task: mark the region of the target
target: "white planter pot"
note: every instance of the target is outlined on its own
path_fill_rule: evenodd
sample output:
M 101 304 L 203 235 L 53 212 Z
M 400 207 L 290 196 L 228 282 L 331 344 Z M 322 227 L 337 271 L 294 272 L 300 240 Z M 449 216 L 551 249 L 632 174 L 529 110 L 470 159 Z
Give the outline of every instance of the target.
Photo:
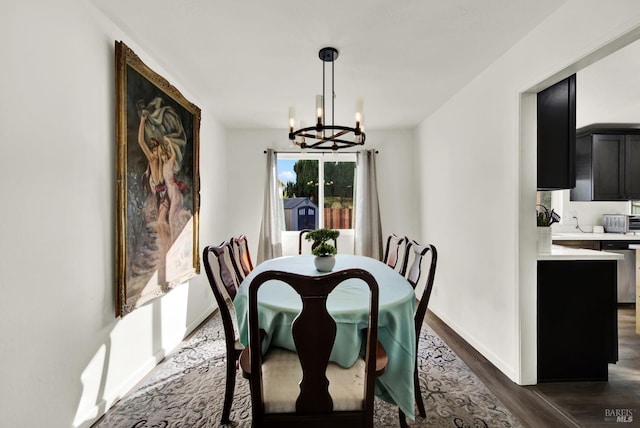
M 551 253 L 552 238 L 551 235 L 551 227 L 537 227 L 537 253 L 547 254 Z
M 335 265 L 335 256 L 317 256 L 314 258 L 314 262 L 316 269 L 320 272 L 331 272 Z

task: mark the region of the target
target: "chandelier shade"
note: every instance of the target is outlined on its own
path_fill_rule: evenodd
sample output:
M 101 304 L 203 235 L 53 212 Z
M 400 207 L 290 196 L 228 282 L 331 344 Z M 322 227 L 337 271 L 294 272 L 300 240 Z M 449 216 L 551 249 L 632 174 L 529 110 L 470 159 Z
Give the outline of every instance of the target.
M 338 50 L 332 47 L 324 47 L 319 52 L 319 57 L 322 61 L 323 73 L 323 84 L 322 95 L 316 95 L 315 112 L 315 126 L 304 127 L 302 123 L 299 129 L 295 129 L 295 108 L 289 108 L 289 139 L 295 144 L 304 149 L 337 150 L 365 144 L 366 137 L 363 127 L 362 99 L 358 99 L 356 108 L 355 123 L 354 127 L 335 125 L 334 120 L 334 103 L 335 99 L 334 80 L 334 67 L 335 61 L 338 57 Z M 327 112 L 325 108 L 326 92 L 326 75 L 325 71 L 327 63 L 331 63 L 331 123 L 327 122 Z

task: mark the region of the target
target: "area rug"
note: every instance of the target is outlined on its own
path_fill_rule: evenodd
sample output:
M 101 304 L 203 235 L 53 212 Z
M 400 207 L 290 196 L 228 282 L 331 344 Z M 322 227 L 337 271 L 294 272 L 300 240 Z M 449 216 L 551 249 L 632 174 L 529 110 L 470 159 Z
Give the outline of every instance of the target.
M 225 386 L 225 358 L 224 337 L 220 316 L 216 313 L 193 334 L 183 342 L 182 346 L 155 368 L 139 387 L 120 400 L 101 420 L 94 424 L 94 428 L 190 428 L 219 427 Z M 522 427 L 520 423 L 480 381 L 460 359 L 426 324 L 419 340 L 419 374 L 421 390 L 427 411 L 427 418 L 416 417 L 415 421 L 408 419 L 410 427 L 456 427 L 460 428 L 505 427 Z M 231 418 L 236 427 L 251 427 L 251 403 L 248 383 L 238 371 Z M 376 398 L 375 409 L 375 428 L 399 427 L 397 407 Z

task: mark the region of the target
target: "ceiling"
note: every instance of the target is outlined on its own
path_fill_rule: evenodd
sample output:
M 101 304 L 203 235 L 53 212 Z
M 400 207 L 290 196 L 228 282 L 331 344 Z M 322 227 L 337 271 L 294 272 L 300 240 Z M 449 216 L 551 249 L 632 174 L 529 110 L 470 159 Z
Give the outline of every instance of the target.
M 312 124 L 316 94 L 322 93 L 322 63 L 317 56 L 320 48 L 331 45 L 339 50 L 339 57 L 335 63 L 335 123 L 349 125 L 353 121 L 357 97 L 364 98 L 365 128 L 384 129 L 415 126 L 558 8 L 565 0 L 410 0 L 326 0 L 315 3 L 290 0 L 236 1 L 202 0 L 92 0 L 95 5 L 123 31 L 121 40 L 131 47 L 139 45 L 143 52 L 137 52 L 143 61 L 160 64 L 176 81 L 171 83 L 197 98 L 196 104 L 203 104 L 227 128 L 286 128 L 289 107 L 296 108 L 297 118 Z

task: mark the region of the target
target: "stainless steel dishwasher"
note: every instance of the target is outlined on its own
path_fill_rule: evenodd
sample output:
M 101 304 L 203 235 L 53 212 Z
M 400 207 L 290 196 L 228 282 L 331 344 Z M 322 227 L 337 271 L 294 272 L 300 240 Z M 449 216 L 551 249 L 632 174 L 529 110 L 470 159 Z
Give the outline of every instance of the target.
M 616 240 L 611 241 L 602 241 L 601 251 L 623 254 L 624 259 L 618 261 L 618 274 L 617 283 L 618 303 L 635 303 L 636 277 L 636 249 L 629 249 L 629 245 L 639 245 L 640 241 Z

